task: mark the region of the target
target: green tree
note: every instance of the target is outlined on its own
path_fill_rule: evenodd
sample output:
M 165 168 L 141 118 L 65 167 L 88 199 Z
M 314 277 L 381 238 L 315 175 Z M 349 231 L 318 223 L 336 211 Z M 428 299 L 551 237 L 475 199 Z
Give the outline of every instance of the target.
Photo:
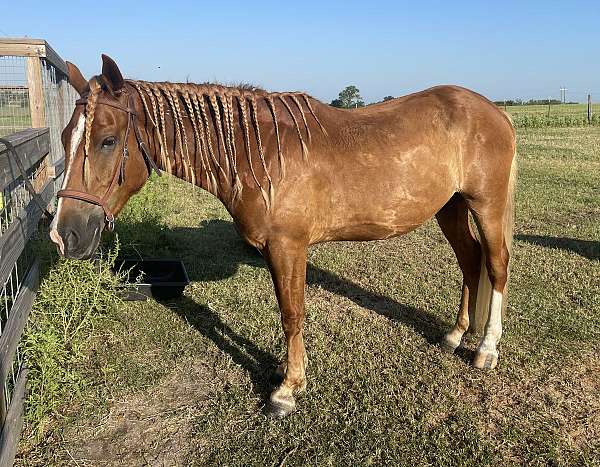
M 364 107 L 365 104 L 360 95 L 359 89 L 353 85 L 348 86 L 340 92 L 337 99 L 332 100 L 330 105 L 341 108 L 349 108 Z
M 393 96 L 389 95 L 387 97 L 386 95 L 383 99 L 384 103 L 386 101 L 393 100 L 394 98 Z

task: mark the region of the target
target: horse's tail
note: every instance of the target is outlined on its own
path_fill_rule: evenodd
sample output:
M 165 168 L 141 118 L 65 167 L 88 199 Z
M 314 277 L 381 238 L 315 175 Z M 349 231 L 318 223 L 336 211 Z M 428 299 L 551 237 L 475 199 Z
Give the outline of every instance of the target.
M 486 256 L 482 247 L 480 274 L 477 294 L 477 298 L 474 315 L 470 317 L 470 329 L 481 335 L 484 331 L 489 311 L 489 306 L 493 289 L 490 281 L 486 264 Z M 512 160 L 507 191 L 507 195 L 506 204 L 503 221 L 503 227 L 504 241 L 509 254 L 509 259 L 508 272 L 510 277 L 510 266 L 512 254 L 513 233 L 514 227 L 515 197 L 515 190 L 517 175 L 517 156 L 515 152 Z M 503 292 L 502 317 L 504 318 L 507 303 L 508 281 Z

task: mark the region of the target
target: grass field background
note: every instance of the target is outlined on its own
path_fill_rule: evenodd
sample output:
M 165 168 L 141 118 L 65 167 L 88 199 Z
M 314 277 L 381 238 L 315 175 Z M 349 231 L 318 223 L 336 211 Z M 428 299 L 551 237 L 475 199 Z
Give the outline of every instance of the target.
M 29 107 L 11 106 L 0 106 L 0 137 L 4 136 L 29 127 L 31 126 L 31 120 Z
M 524 114 L 535 115 L 559 115 L 587 115 L 587 104 L 562 104 L 554 105 L 554 104 L 550 106 L 550 112 L 548 105 L 527 105 L 507 106 L 505 110 L 514 115 L 520 115 Z M 600 112 L 600 103 L 592 103 L 592 109 L 593 113 Z M 500 107 L 504 109 L 501 105 Z
M 274 383 L 272 374 L 284 351 L 279 315 L 269 275 L 260 256 L 240 240 L 224 208 L 207 193 L 170 178 L 152 179 L 121 216 L 117 229 L 123 254 L 183 258 L 192 281 L 183 298 L 169 303 L 141 302 L 121 305 L 100 316 L 80 339 L 81 356 L 68 362 L 78 382 L 65 381 L 53 392 L 54 409 L 37 418 L 32 397 L 17 465 L 381 465 L 386 462 L 396 465 L 598 465 L 600 461 L 600 240 L 599 219 L 600 127 L 578 128 L 519 129 L 518 137 L 520 169 L 517 198 L 516 236 L 509 303 L 497 370 L 490 372 L 474 370 L 469 364 L 477 341 L 472 338 L 456 356 L 442 353 L 436 343 L 453 323 L 459 299 L 461 278 L 455 257 L 433 220 L 408 236 L 381 242 L 324 244 L 310 250 L 306 304 L 306 345 L 309 358 L 307 391 L 298 398 L 298 413 L 282 421 L 265 418 L 261 409 Z
M 512 116 L 515 126 L 520 128 L 543 127 L 570 127 L 585 126 L 589 125 L 587 113 L 587 104 L 561 104 L 548 106 L 546 105 L 533 105 L 507 106 L 506 111 Z M 596 103 L 592 105 L 592 125 L 600 125 L 600 104 Z

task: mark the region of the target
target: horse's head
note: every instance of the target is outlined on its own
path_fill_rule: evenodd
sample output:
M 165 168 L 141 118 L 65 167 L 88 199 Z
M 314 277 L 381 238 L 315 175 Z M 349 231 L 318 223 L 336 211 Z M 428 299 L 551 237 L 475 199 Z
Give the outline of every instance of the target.
M 141 136 L 136 117 L 143 110 L 135 108 L 140 104 L 134 98 L 134 88 L 125 82 L 115 62 L 103 54 L 102 74 L 86 81 L 76 66 L 67 62 L 70 82 L 80 96 L 70 121 L 62 133 L 62 141 L 65 151 L 65 173 L 62 188 L 57 194 L 59 201 L 50 236 L 64 257 L 82 259 L 91 257 L 97 247 L 104 228 L 112 229 L 114 219 L 130 197 L 141 188 L 147 179 L 153 163 L 149 157 Z

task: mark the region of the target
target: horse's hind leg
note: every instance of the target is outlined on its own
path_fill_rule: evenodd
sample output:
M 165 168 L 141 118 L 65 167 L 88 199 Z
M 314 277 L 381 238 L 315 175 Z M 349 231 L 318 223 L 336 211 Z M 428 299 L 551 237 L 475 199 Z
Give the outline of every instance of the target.
M 491 297 L 488 303 L 488 316 L 483 335 L 477 350 L 473 363 L 476 368 L 488 368 L 492 369 L 496 366 L 498 359 L 497 345 L 502 333 L 502 310 L 505 291 L 508 278 L 509 246 L 510 239 L 506 238 L 504 221 L 506 205 L 502 198 L 498 199 L 489 200 L 488 204 L 473 202 L 471 208 L 479 229 L 488 276 L 491 284 Z
M 462 337 L 469 327 L 469 313 L 473 314 L 476 306 L 478 284 L 480 271 L 481 251 L 479 243 L 474 236 L 470 228 L 467 203 L 461 195 L 455 194 L 437 214 L 436 218 L 441 229 L 456 254 L 463 276 L 462 296 L 455 325 L 444 337 L 441 343 L 442 348 L 450 352 L 454 352 L 461 342 Z

